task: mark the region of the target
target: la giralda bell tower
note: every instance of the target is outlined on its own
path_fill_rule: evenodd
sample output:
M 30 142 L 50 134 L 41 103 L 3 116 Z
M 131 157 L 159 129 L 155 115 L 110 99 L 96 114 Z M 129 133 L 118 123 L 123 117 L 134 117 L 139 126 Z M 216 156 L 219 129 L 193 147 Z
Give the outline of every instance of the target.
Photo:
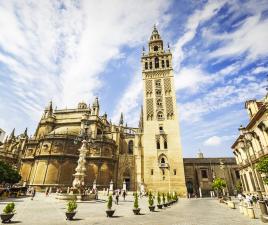
M 144 96 L 143 119 L 143 160 L 142 176 L 144 184 L 147 190 L 171 192 L 175 191 L 181 194 L 185 194 L 186 190 L 180 136 L 176 99 L 174 84 L 174 78 L 172 66 L 172 56 L 169 47 L 164 51 L 163 42 L 155 25 L 148 45 L 148 53 L 143 51 L 141 62 L 142 62 L 142 71 Z

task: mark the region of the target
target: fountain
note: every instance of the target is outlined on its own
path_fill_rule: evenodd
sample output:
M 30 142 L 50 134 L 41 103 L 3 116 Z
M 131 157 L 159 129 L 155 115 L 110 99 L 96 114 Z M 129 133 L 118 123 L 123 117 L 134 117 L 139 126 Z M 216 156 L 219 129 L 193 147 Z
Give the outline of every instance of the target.
M 87 146 L 87 141 L 83 139 L 81 148 L 79 150 L 79 155 L 78 164 L 75 170 L 77 172 L 73 175 L 74 177 L 73 184 L 72 188 L 68 188 L 69 192 L 67 190 L 67 193 L 62 193 L 58 194 L 56 198 L 58 199 L 65 200 L 79 200 L 83 201 L 87 200 L 91 200 L 95 199 L 95 194 L 84 193 L 84 191 L 85 181 L 84 181 L 86 174 L 85 175 L 86 169 L 85 165 L 86 163 L 86 155 L 88 151 Z

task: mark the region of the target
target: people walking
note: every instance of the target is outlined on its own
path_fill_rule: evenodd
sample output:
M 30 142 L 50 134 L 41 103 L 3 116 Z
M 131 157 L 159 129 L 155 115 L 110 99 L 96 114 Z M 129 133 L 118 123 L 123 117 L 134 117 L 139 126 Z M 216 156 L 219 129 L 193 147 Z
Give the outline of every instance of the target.
M 49 194 L 49 188 L 47 186 L 45 193 L 46 196 L 50 195 Z
M 31 200 L 33 200 L 35 196 L 36 192 L 35 188 L 33 187 L 31 195 Z
M 125 201 L 126 195 L 126 190 L 123 190 L 123 193 L 122 193 L 124 201 Z
M 119 200 L 119 191 L 117 191 L 116 194 L 116 203 L 118 206 Z

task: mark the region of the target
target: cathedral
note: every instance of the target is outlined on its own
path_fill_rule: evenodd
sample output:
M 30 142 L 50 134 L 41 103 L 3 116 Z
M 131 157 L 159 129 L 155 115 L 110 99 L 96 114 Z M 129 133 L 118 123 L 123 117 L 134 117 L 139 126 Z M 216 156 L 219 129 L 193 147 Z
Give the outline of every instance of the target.
M 94 181 L 99 189 L 107 188 L 112 180 L 115 188 L 122 188 L 124 181 L 128 190 L 139 190 L 142 184 L 146 190 L 159 191 L 175 191 L 185 196 L 186 191 L 185 180 L 177 108 L 172 65 L 172 55 L 168 46 L 165 50 L 163 42 L 156 27 L 154 27 L 148 44 L 148 52 L 143 49 L 141 60 L 143 87 L 143 105 L 138 126 L 134 128 L 124 125 L 124 119 L 122 113 L 119 123 L 115 124 L 110 121 L 106 114 L 100 115 L 100 105 L 97 97 L 90 106 L 83 102 L 78 103 L 77 107 L 72 109 L 53 109 L 52 102 L 46 107 L 33 136 L 29 137 L 26 129 L 23 134 L 16 136 L 13 131 L 0 148 L 0 152 L 5 152 L 6 160 L 13 159 L 12 163 L 16 163 L 22 177 L 22 183 L 42 189 L 49 187 L 67 187 L 72 186 L 73 176 L 76 167 L 79 154 L 78 150 L 82 144 L 82 139 L 87 141 L 86 171 L 85 186 L 92 187 Z

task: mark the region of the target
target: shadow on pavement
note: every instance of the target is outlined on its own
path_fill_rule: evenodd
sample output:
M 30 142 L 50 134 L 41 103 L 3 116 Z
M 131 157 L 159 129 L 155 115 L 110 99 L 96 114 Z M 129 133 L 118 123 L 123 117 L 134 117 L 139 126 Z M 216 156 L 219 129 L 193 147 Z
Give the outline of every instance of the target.
M 109 217 L 112 218 L 120 218 L 124 216 L 111 216 L 113 217 Z
M 12 224 L 23 223 L 20 221 L 11 221 L 6 224 Z M 4 224 L 4 223 L 3 222 L 3 224 Z

